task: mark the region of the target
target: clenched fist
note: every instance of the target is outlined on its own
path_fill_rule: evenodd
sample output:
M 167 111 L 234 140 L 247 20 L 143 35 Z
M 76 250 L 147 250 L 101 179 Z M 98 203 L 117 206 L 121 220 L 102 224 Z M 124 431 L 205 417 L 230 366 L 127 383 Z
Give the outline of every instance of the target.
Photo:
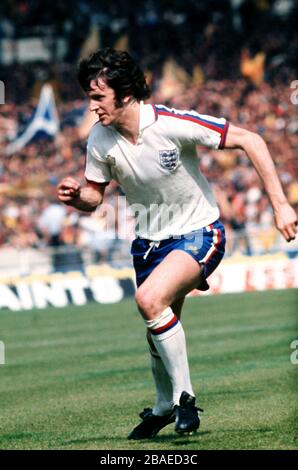
M 81 187 L 80 183 L 73 178 L 71 177 L 66 177 L 59 183 L 57 187 L 58 197 L 59 200 L 64 203 L 70 205 L 77 199 L 80 194 L 80 191 Z

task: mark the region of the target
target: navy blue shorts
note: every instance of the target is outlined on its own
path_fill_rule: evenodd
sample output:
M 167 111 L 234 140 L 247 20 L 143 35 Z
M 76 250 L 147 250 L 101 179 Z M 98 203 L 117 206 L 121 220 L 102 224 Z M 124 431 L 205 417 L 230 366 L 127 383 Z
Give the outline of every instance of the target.
M 203 268 L 203 277 L 197 288 L 201 290 L 207 290 L 209 287 L 206 280 L 216 268 L 224 256 L 225 248 L 225 230 L 223 225 L 219 220 L 209 225 L 188 234 L 169 238 L 156 243 L 146 239 L 136 238 L 133 242 L 131 248 L 131 253 L 133 256 L 133 263 L 136 274 L 136 282 L 138 287 L 142 284 L 158 264 L 173 250 L 181 250 L 190 254 Z

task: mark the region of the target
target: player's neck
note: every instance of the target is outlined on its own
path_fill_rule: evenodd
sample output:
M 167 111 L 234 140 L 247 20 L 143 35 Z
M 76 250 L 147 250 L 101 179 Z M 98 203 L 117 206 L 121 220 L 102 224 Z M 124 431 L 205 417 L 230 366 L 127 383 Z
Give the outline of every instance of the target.
M 140 111 L 140 102 L 134 101 L 129 103 L 124 107 L 120 117 L 115 124 L 115 127 L 120 134 L 126 139 L 133 144 L 136 144 L 138 139 L 139 133 Z

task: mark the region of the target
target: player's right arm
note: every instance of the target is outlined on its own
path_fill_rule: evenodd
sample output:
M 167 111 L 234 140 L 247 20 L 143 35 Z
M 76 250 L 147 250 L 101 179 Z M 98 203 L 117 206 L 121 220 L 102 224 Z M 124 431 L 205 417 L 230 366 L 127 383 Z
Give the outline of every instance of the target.
M 87 180 L 85 185 L 82 187 L 78 181 L 71 177 L 66 177 L 58 184 L 57 189 L 58 195 L 58 199 L 65 204 L 73 207 L 79 210 L 88 212 L 92 212 L 102 203 L 105 189 L 108 183 L 99 183 L 88 181 Z

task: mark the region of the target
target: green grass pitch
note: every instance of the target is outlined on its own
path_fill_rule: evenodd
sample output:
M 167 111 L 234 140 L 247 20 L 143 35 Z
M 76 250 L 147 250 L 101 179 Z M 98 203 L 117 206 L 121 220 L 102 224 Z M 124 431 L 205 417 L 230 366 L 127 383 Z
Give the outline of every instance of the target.
M 289 290 L 215 296 L 187 299 L 183 314 L 183 323 L 186 334 L 193 385 L 197 395 L 199 405 L 205 410 L 199 432 L 193 436 L 181 437 L 174 432 L 174 425 L 167 426 L 155 439 L 139 442 L 127 440 L 127 435 L 139 421 L 138 414 L 145 407 L 154 405 L 154 388 L 149 367 L 149 357 L 145 340 L 145 328 L 132 299 L 111 305 L 90 304 L 86 306 L 23 312 L 0 311 L 0 340 L 6 344 L 6 365 L 0 365 L 0 449 L 91 449 L 112 450 L 116 449 L 169 450 L 232 449 L 297 449 L 297 400 L 298 366 L 291 363 L 291 342 L 298 338 L 297 324 L 298 290 Z

